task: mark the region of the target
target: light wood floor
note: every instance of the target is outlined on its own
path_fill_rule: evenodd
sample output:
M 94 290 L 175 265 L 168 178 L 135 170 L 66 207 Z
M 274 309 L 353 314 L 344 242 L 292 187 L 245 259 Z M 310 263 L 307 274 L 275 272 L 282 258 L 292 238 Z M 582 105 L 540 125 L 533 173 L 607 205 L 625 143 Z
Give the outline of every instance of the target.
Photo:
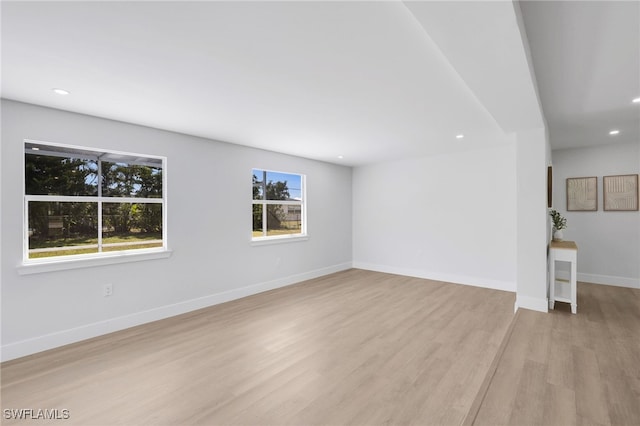
M 57 424 L 102 425 L 120 424 L 367 425 L 392 424 L 442 425 L 483 424 L 638 424 L 640 401 L 640 291 L 579 283 L 578 316 L 559 310 L 548 315 L 521 310 L 513 321 L 514 294 L 510 293 L 357 270 L 351 270 L 1 364 L 2 408 L 69 409 L 70 419 L 52 421 Z
M 547 314 L 520 309 L 512 332 L 475 420 L 475 425 L 640 425 L 640 290 L 578 282 L 578 314 L 572 315 L 568 304 L 556 304 L 556 309 Z

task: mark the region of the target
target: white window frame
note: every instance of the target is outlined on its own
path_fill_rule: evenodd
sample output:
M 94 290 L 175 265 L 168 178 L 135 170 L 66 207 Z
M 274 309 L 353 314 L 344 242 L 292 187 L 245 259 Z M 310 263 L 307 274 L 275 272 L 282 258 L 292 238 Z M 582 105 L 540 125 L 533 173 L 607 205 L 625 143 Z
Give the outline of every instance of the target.
M 252 176 L 255 169 L 263 172 L 262 180 L 263 184 L 262 193 L 266 195 L 266 176 L 267 172 L 295 175 L 300 177 L 301 187 L 301 200 L 254 200 L 252 195 L 252 212 L 253 210 L 253 205 L 263 205 L 262 213 L 263 235 L 259 237 L 253 237 L 253 226 L 251 226 L 251 241 L 252 245 L 258 245 L 308 240 L 307 229 L 307 212 L 306 175 L 299 173 L 278 171 L 265 168 L 255 167 L 252 170 Z M 267 205 L 293 205 L 300 206 L 301 212 L 301 228 L 300 233 L 294 234 L 267 236 Z
M 167 208 L 167 161 L 166 157 L 56 143 L 25 139 L 22 153 L 23 211 L 23 259 L 19 274 L 25 274 L 75 268 L 169 257 L 171 253 L 168 249 Z M 98 203 L 98 253 L 67 255 L 29 259 L 29 205 L 31 201 L 48 202 L 79 202 Z M 29 151 L 28 145 L 37 145 L 40 149 L 32 152 L 52 156 L 67 158 L 79 158 L 87 160 L 94 160 L 98 162 L 98 196 L 39 195 L 31 195 L 26 193 L 26 155 Z M 102 203 L 162 204 L 162 247 L 103 252 L 102 233 Z M 125 163 L 129 164 L 157 166 L 157 161 L 161 161 L 162 173 L 162 198 L 124 197 L 103 196 L 101 181 L 101 157 L 110 156 L 105 159 L 111 162 L 117 162 L 116 156 L 126 157 Z M 153 164 L 149 162 L 145 163 L 144 159 L 157 160 Z M 42 148 L 47 146 L 52 148 L 51 152 Z M 69 150 L 61 152 L 55 148 Z M 131 157 L 138 160 L 130 161 Z

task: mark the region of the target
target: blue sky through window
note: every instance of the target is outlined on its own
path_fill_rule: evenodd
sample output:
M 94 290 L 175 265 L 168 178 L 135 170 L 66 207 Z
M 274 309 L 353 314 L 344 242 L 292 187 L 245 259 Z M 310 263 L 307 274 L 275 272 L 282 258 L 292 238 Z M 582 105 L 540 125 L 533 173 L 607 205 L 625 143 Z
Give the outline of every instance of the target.
M 274 182 L 287 182 L 287 186 L 289 190 L 290 198 L 295 199 L 302 200 L 302 188 L 301 175 L 277 172 L 267 171 L 267 182 L 271 181 Z M 261 182 L 263 170 L 257 169 L 253 169 L 252 172 Z

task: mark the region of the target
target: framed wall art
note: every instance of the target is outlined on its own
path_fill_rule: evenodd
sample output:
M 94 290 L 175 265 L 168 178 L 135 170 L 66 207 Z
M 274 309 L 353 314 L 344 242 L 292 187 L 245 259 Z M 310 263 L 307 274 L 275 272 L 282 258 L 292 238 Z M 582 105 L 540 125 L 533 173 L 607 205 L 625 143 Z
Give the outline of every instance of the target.
M 597 211 L 597 177 L 580 177 L 576 178 L 567 178 L 566 183 L 567 211 Z
M 548 166 L 547 169 L 547 207 L 550 208 L 552 207 L 552 183 L 553 179 L 552 166 Z
M 604 211 L 638 211 L 639 207 L 638 199 L 639 195 L 638 190 L 638 174 L 630 175 L 603 176 L 603 187 Z

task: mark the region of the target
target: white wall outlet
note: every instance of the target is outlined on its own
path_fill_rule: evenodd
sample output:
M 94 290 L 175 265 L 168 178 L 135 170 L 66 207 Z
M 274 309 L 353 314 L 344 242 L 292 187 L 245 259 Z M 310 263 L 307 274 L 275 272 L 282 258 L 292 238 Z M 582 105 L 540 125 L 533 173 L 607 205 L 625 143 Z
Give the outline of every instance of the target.
M 113 286 L 110 282 L 109 284 L 105 284 L 103 288 L 103 296 L 106 297 L 111 296 L 113 293 Z

